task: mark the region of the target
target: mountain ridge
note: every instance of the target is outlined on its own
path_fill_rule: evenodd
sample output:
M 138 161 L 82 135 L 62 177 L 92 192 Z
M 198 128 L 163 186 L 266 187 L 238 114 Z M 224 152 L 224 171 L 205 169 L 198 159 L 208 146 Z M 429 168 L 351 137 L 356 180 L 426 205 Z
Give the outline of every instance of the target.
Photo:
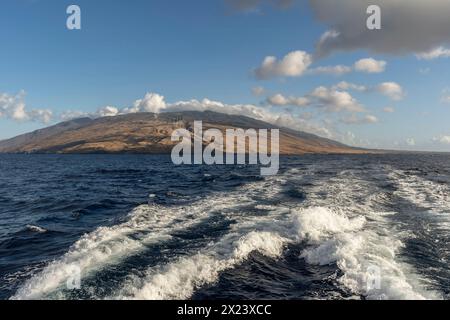
M 211 111 L 183 111 L 185 112 L 151 113 L 139 113 L 98 118 L 94 119 L 85 117 L 63 122 L 9 139 L 0 141 L 0 153 L 55 153 L 59 154 L 74 153 L 142 153 L 147 154 L 170 153 L 172 148 L 177 143 L 170 140 L 172 131 L 179 128 L 191 128 L 194 121 L 203 121 L 204 130 L 215 128 L 224 131 L 229 128 L 256 129 L 280 129 L 280 154 L 293 155 L 309 153 L 346 153 L 353 154 L 370 153 L 370 150 L 350 147 L 338 142 L 312 134 L 278 126 L 245 116 L 219 113 Z

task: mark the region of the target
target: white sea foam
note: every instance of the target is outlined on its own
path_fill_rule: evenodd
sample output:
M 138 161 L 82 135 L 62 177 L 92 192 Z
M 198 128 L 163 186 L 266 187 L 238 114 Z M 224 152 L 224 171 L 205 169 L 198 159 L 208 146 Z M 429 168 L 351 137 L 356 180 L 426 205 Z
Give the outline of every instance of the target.
M 412 273 L 408 265 L 398 260 L 397 254 L 403 245 L 401 241 L 390 235 L 380 235 L 369 227 L 363 218 L 346 219 L 341 213 L 337 213 L 325 208 L 312 208 L 298 212 L 299 228 L 299 236 L 307 238 L 311 247 L 303 252 L 301 256 L 310 264 L 327 265 L 336 263 L 343 274 L 337 281 L 354 293 L 362 295 L 369 299 L 415 299 L 438 298 L 437 294 L 423 289 L 417 276 Z M 311 220 L 312 216 L 318 216 L 322 216 L 317 221 Z M 374 285 L 372 281 L 376 281 L 379 285 Z M 374 270 L 378 273 L 374 276 Z
M 450 213 L 450 190 L 448 186 L 443 184 L 440 184 L 400 170 L 394 170 L 389 174 L 389 178 L 399 187 L 395 194 L 425 209 L 438 213 Z
M 150 244 L 169 239 L 171 232 L 182 229 L 199 222 L 208 215 L 208 206 L 214 206 L 215 200 L 208 204 L 204 203 L 198 204 L 197 208 L 190 208 L 190 214 L 186 214 L 187 209 L 183 207 L 178 207 L 170 209 L 153 205 L 142 205 L 133 210 L 125 223 L 109 227 L 100 227 L 94 231 L 85 235 L 73 245 L 65 255 L 59 259 L 52 262 L 40 272 L 27 281 L 11 299 L 39 299 L 64 285 L 66 281 L 72 277 L 74 270 L 80 270 L 82 278 L 91 273 L 100 270 L 108 265 L 115 264 L 126 258 L 143 250 Z
M 359 229 L 365 224 L 365 217 L 359 217 L 350 219 L 341 212 L 343 211 L 338 212 L 322 207 L 317 207 L 300 210 L 295 214 L 294 224 L 297 229 L 298 234 L 302 239 L 307 238 L 313 241 L 319 241 L 323 238 L 337 233 L 350 232 L 354 230 Z
M 218 278 L 220 273 L 227 269 L 231 268 L 247 259 L 250 253 L 255 251 L 267 256 L 275 258 L 281 255 L 283 247 L 287 240 L 278 235 L 267 232 L 252 232 L 242 237 L 236 239 L 232 236 L 227 236 L 221 241 L 203 252 L 187 257 L 181 258 L 174 262 L 167 265 L 156 271 L 152 269 L 148 271 L 148 276 L 142 279 L 136 279 L 126 284 L 119 298 L 126 299 L 150 299 L 154 300 L 163 299 L 186 299 L 192 296 L 195 290 L 204 285 L 214 283 Z
M 399 255 L 403 246 L 402 240 L 411 236 L 410 232 L 402 232 L 394 226 L 388 218 L 396 212 L 383 211 L 384 207 L 390 200 L 383 191 L 378 189 L 368 181 L 362 180 L 355 176 L 352 171 L 348 170 L 330 179 L 318 183 L 308 190 L 307 200 L 306 204 L 310 209 L 302 209 L 297 212 L 296 225 L 300 237 L 306 239 L 311 247 L 302 252 L 302 257 L 311 264 L 326 265 L 336 263 L 343 274 L 337 281 L 356 294 L 362 295 L 370 299 L 415 299 L 440 298 L 439 294 L 432 291 L 426 291 L 425 281 L 414 272 L 413 268 L 403 261 Z M 372 285 L 374 269 L 379 272 L 379 287 Z
M 39 233 L 46 233 L 47 231 L 46 229 L 38 226 L 32 225 L 27 225 L 26 227 L 29 231 Z

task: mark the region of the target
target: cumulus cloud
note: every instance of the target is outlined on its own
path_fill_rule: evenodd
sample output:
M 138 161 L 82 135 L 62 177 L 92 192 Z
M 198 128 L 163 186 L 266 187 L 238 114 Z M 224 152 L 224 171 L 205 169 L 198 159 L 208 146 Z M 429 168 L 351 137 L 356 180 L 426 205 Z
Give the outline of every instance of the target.
M 105 106 L 105 107 L 98 109 L 96 114 L 100 117 L 106 117 L 115 116 L 119 114 L 119 109 L 115 107 L 111 106 Z
M 364 87 L 344 82 L 342 82 L 337 85 L 330 87 L 321 86 L 316 88 L 311 92 L 301 97 L 289 96 L 285 96 L 281 94 L 277 94 L 270 97 L 265 101 L 272 106 L 295 106 L 304 107 L 311 106 L 329 112 L 348 112 L 357 113 L 366 111 L 365 109 L 350 93 L 344 90 L 353 88 L 362 90 Z
M 254 70 L 255 76 L 259 79 L 269 79 L 277 77 L 297 77 L 303 75 L 307 70 L 312 63 L 312 59 L 311 55 L 304 51 L 294 51 L 289 53 L 280 60 L 273 56 L 267 56 L 263 61 L 260 67 Z
M 439 58 L 446 58 L 450 57 L 450 49 L 440 46 L 429 51 L 416 54 L 417 58 L 421 60 L 431 60 Z
M 120 109 L 114 106 L 107 106 L 99 108 L 96 112 L 68 111 L 61 113 L 59 117 L 61 121 L 66 121 L 78 118 L 85 117 L 95 118 L 104 117 L 109 117 L 126 114 L 135 113 L 145 112 L 158 113 L 165 111 L 168 107 L 163 96 L 156 93 L 146 93 L 144 97 L 135 101 L 131 107 L 127 107 Z
M 311 92 L 300 97 L 292 96 L 286 96 L 282 94 L 276 94 L 267 98 L 266 103 L 273 106 L 287 106 L 314 107 L 330 112 L 342 112 L 359 113 L 367 111 L 348 91 L 354 91 L 366 93 L 377 92 L 388 97 L 393 100 L 401 100 L 405 95 L 403 88 L 398 84 L 394 82 L 385 82 L 375 86 L 369 86 L 361 85 L 344 81 L 342 81 L 330 87 L 321 86 L 316 88 Z M 367 117 L 362 120 L 354 121 L 354 118 L 348 118 L 343 122 L 373 123 L 379 120 L 371 117 Z M 392 113 L 396 110 L 391 107 L 387 107 L 382 110 L 387 113 Z M 450 101 L 450 93 L 449 95 L 449 103 Z
M 277 94 L 273 96 L 268 98 L 267 101 L 270 105 L 277 106 L 288 106 L 288 105 L 301 107 L 308 106 L 310 103 L 309 99 L 305 97 L 297 97 L 289 96 L 291 97 L 286 97 L 281 94 Z
M 322 86 L 315 89 L 310 95 L 310 96 L 316 100 L 316 105 L 330 112 L 338 112 L 342 111 L 355 112 L 361 112 L 365 111 L 364 107 L 354 98 L 348 92 L 344 91 L 339 91 L 332 88 L 327 88 Z
M 133 106 L 133 107 L 124 110 L 123 112 L 126 113 L 149 112 L 157 113 L 166 108 L 166 104 L 164 98 L 165 97 L 155 93 L 147 93 L 144 97 L 143 99 L 136 100 Z
M 360 85 L 343 81 L 331 87 L 332 89 L 337 90 L 349 90 L 368 93 L 371 92 L 377 92 L 388 97 L 393 100 L 397 101 L 403 99 L 406 95 L 402 86 L 395 82 L 383 82 L 378 85 L 374 86 L 370 86 Z
M 261 65 L 253 71 L 257 79 L 262 80 L 266 80 L 278 77 L 299 77 L 306 74 L 313 75 L 328 75 L 341 76 L 353 72 L 376 73 L 384 72 L 387 64 L 386 61 L 378 60 L 371 58 L 366 58 L 358 60 L 351 66 L 344 65 L 324 66 L 320 66 L 313 68 L 310 67 L 314 61 L 312 55 L 304 51 L 298 50 L 289 53 L 280 59 L 273 56 L 266 56 Z
M 447 15 L 450 10 L 450 0 L 396 0 L 343 0 L 339 1 L 333 0 L 308 0 L 317 18 L 329 27 L 329 31 L 323 35 L 317 45 L 317 54 L 321 56 L 329 54 L 334 51 L 346 51 L 360 49 L 366 49 L 378 53 L 398 54 L 426 52 L 440 46 L 450 43 L 450 20 Z M 382 22 L 382 29 L 375 31 L 367 29 L 366 24 L 367 16 L 366 11 L 369 5 L 377 5 L 381 6 Z
M 385 68 L 387 64 L 386 61 L 378 60 L 376 60 L 372 58 L 365 58 L 367 59 L 362 59 L 356 62 L 354 66 L 355 70 L 360 72 L 373 73 L 380 73 L 385 71 Z
M 46 123 L 50 122 L 52 117 L 52 111 L 47 109 L 33 109 L 29 111 L 27 110 L 25 100 L 25 92 L 21 91 L 16 95 L 11 95 L 7 93 L 0 93 L 0 117 L 5 117 L 12 120 L 17 121 L 32 121 Z
M 309 73 L 314 74 L 327 74 L 339 76 L 353 72 L 374 73 L 379 73 L 384 72 L 387 64 L 386 61 L 378 60 L 371 58 L 364 58 L 366 59 L 361 59 L 355 62 L 353 66 L 340 65 L 332 66 L 323 66 L 319 67 L 309 70 Z
M 405 94 L 403 89 L 398 83 L 394 82 L 386 82 L 379 84 L 376 88 L 377 91 L 382 94 L 390 98 L 391 99 L 396 101 L 401 100 L 404 98 Z
M 435 142 L 442 144 L 449 145 L 450 145 L 450 136 L 448 135 L 441 135 L 443 136 L 436 137 L 432 139 L 434 143 Z

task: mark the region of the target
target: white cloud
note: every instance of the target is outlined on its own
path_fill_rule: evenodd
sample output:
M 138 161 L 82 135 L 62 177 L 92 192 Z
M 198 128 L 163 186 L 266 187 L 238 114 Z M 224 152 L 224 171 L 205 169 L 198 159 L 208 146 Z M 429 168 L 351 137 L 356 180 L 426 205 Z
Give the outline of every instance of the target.
M 379 73 L 384 72 L 387 64 L 386 61 L 378 60 L 376 60 L 372 58 L 365 58 L 367 59 L 362 59 L 356 62 L 354 65 L 355 70 L 360 72 L 373 73 Z
M 450 136 L 446 135 L 441 135 L 443 136 L 432 138 L 433 142 L 435 142 L 443 144 L 450 145 Z
M 97 111 L 97 115 L 100 117 L 106 117 L 115 116 L 119 114 L 119 112 L 118 108 L 111 106 L 108 106 L 101 108 L 98 110 Z
M 133 107 L 122 110 L 122 113 L 129 113 L 148 112 L 157 113 L 163 110 L 167 107 L 163 96 L 155 93 L 147 93 L 143 99 L 136 100 Z
M 266 102 L 273 106 L 286 106 L 290 105 L 292 106 L 307 107 L 312 106 L 326 111 L 327 112 L 348 112 L 357 113 L 365 111 L 364 107 L 349 93 L 344 89 L 367 90 L 365 87 L 345 82 L 342 82 L 330 88 L 322 86 L 316 88 L 310 93 L 300 97 L 290 96 L 285 96 L 279 93 L 268 98 Z
M 374 87 L 355 84 L 343 81 L 331 87 L 334 90 L 350 90 L 369 93 L 372 92 L 377 92 L 388 97 L 393 100 L 397 101 L 403 99 L 406 95 L 403 88 L 398 83 L 394 82 L 384 82 Z
M 273 96 L 268 98 L 267 101 L 270 104 L 274 106 L 287 106 L 289 105 L 303 107 L 309 105 L 310 102 L 308 98 L 304 97 L 286 97 L 281 94 L 277 94 Z
M 384 72 L 386 67 L 387 63 L 386 61 L 378 60 L 371 58 L 364 58 L 366 59 L 361 59 L 355 62 L 353 66 L 340 65 L 332 66 L 323 66 L 319 67 L 309 70 L 309 74 L 328 74 L 332 75 L 339 76 L 355 71 L 355 72 L 374 73 L 379 73 Z
M 450 57 L 450 49 L 441 46 L 436 48 L 435 48 L 427 52 L 423 52 L 418 54 L 416 54 L 417 58 L 423 60 L 431 60 L 439 58 L 446 58 Z
M 342 111 L 355 112 L 363 112 L 365 108 L 356 101 L 348 92 L 335 90 L 332 88 L 327 88 L 322 86 L 315 89 L 310 95 L 311 97 L 316 99 L 317 106 L 321 107 L 325 109 L 330 112 L 338 112 Z
M 403 89 L 398 83 L 394 82 L 386 82 L 379 84 L 376 88 L 377 91 L 382 94 L 390 98 L 391 99 L 396 101 L 401 100 L 404 98 L 405 94 Z
M 268 97 L 268 101 L 271 105 L 284 106 L 289 104 L 289 102 L 287 98 L 280 94 L 277 94 L 273 96 L 269 98 Z
M 273 56 L 267 56 L 259 67 L 254 70 L 254 73 L 257 79 L 264 80 L 280 77 L 299 77 L 306 74 L 313 75 L 328 75 L 341 76 L 353 72 L 376 73 L 384 72 L 387 64 L 385 61 L 369 58 L 361 59 L 355 62 L 353 66 L 340 65 L 328 66 L 320 66 L 313 68 L 310 67 L 314 61 L 311 55 L 305 51 L 298 50 L 289 53 L 280 60 Z
M 303 75 L 312 63 L 312 59 L 311 55 L 304 51 L 294 51 L 289 53 L 280 60 L 273 56 L 267 56 L 264 60 L 261 66 L 254 71 L 255 74 L 258 79 L 269 79 L 277 77 L 297 77 Z
M 5 117 L 12 120 L 17 121 L 32 121 L 46 123 L 50 122 L 52 117 L 52 112 L 47 109 L 33 109 L 29 111 L 26 109 L 25 98 L 26 92 L 22 91 L 14 96 L 7 93 L 0 93 L 0 117 Z

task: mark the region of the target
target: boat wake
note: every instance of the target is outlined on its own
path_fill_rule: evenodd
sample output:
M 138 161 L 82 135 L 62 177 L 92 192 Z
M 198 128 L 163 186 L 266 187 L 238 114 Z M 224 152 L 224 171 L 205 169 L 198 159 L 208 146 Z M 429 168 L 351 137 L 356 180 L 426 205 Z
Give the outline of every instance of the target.
M 163 259 L 153 259 L 155 263 L 137 270 L 133 268 L 126 269 L 126 276 L 117 278 L 112 289 L 104 292 L 101 296 L 93 294 L 87 298 L 98 299 L 188 299 L 204 286 L 214 286 L 225 271 L 231 271 L 238 266 L 246 263 L 251 255 L 258 254 L 266 258 L 268 262 L 281 259 L 289 246 L 300 247 L 298 259 L 315 266 L 336 267 L 335 287 L 349 292 L 356 297 L 368 299 L 438 299 L 444 297 L 402 254 L 406 242 L 414 233 L 401 227 L 403 223 L 395 221 L 402 214 L 392 206 L 395 196 L 440 212 L 448 212 L 448 190 L 441 186 L 385 168 L 373 168 L 373 176 L 384 175 L 384 180 L 396 185 L 395 193 L 386 189 L 374 179 L 363 178 L 371 175 L 367 170 L 340 170 L 334 173 L 322 172 L 333 169 L 311 165 L 303 170 L 291 169 L 278 176 L 247 184 L 238 190 L 213 194 L 204 199 L 189 204 L 164 206 L 151 204 L 139 206 L 130 213 L 124 223 L 109 227 L 101 227 L 78 240 L 63 257 L 50 263 L 21 286 L 12 299 L 72 298 L 72 294 L 65 285 L 73 276 L 73 270 L 79 270 L 82 287 L 84 279 L 91 278 L 101 272 L 113 272 L 111 267 L 123 264 L 127 259 L 148 253 L 150 249 L 174 239 L 182 239 L 183 249 Z M 219 231 L 188 237 L 186 233 L 216 223 L 220 225 Z

